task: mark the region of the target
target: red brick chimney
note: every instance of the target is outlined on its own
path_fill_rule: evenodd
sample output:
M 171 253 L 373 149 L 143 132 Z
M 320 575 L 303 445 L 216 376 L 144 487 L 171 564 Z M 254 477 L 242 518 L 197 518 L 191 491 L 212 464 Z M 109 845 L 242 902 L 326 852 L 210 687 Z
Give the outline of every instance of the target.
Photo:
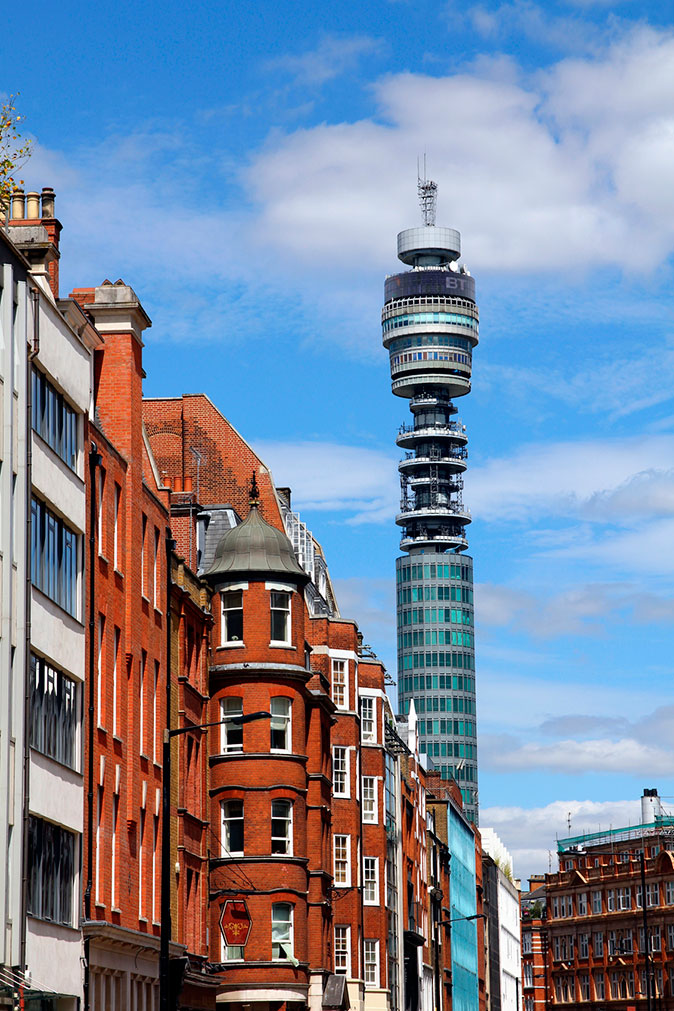
M 11 197 L 9 219 L 7 223 L 11 229 L 10 238 L 30 262 L 34 273 L 44 275 L 55 299 L 59 298 L 59 243 L 62 226 L 60 222 L 55 216 L 55 195 L 52 187 L 43 187 L 41 194 L 35 191 L 26 193 L 21 189 L 15 189 Z

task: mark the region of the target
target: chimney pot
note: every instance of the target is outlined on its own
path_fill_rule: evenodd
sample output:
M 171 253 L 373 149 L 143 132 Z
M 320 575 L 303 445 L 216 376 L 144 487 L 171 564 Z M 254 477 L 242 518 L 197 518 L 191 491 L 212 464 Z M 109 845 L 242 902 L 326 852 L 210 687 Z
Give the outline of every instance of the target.
M 55 195 L 52 187 L 42 187 L 42 218 L 53 218 L 55 211 Z
M 26 219 L 32 219 L 30 220 L 40 219 L 40 194 L 35 191 L 31 191 L 26 194 Z
M 23 220 L 25 217 L 25 198 L 24 191 L 18 188 L 13 191 L 11 198 L 11 219 Z
M 182 480 L 180 476 L 176 476 L 173 483 L 173 487 L 176 492 L 182 492 Z
M 191 477 L 185 477 L 183 486 L 185 493 L 191 493 L 193 489 L 193 481 Z

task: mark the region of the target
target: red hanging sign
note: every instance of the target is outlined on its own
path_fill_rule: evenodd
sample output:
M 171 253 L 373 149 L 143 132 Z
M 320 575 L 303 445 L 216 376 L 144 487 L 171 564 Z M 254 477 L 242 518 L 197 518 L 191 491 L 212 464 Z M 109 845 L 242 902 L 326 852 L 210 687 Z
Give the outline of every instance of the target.
M 245 900 L 228 899 L 222 904 L 219 924 L 223 939 L 228 946 L 245 946 L 250 934 L 252 923 Z

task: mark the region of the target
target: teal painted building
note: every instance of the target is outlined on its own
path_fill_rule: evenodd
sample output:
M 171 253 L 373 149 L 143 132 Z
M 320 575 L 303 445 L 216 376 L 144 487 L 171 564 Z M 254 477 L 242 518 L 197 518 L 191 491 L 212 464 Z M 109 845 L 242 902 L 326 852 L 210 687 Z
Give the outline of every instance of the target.
M 466 816 L 451 802 L 448 807 L 448 843 L 451 856 L 450 871 L 450 897 L 451 919 L 455 921 L 451 923 L 451 949 L 453 990 L 452 997 L 452 1011 L 477 1011 L 479 990 L 478 979 L 478 946 L 477 921 L 464 919 L 476 915 L 476 890 L 475 837 Z

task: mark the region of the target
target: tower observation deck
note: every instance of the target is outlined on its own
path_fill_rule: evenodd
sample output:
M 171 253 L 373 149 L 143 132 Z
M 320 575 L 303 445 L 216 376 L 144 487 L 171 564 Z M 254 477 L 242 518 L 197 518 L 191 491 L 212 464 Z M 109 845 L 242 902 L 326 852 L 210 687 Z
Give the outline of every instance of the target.
M 457 264 L 461 254 L 460 234 L 454 229 L 435 226 L 435 182 L 418 181 L 424 226 L 400 231 L 397 240 L 398 258 L 411 269 L 386 278 L 382 319 L 383 343 L 389 354 L 393 394 L 410 400 L 411 424 L 401 426 L 396 442 L 405 452 L 399 466 L 402 499 L 396 521 L 402 529 L 400 548 L 404 553 L 396 562 L 399 709 L 408 714 L 412 698 L 419 718 L 420 748 L 446 776 L 453 776 L 460 784 L 468 817 L 477 822 L 477 762 L 472 558 L 465 554 L 468 544 L 465 530 L 472 518 L 462 502 L 463 477 L 467 463 L 467 435 L 453 400 L 471 391 L 472 352 L 478 342 L 478 310 L 475 300 L 475 283 L 465 267 Z

